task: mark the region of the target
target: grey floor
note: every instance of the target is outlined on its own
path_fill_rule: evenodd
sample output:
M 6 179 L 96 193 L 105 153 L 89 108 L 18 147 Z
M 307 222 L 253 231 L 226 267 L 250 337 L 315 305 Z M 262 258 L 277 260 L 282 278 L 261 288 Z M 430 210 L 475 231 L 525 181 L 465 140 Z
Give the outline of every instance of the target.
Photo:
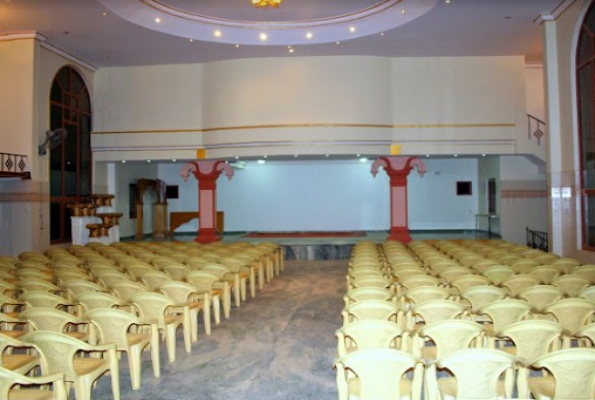
M 131 390 L 126 357 L 120 361 L 122 399 L 266 399 L 292 400 L 313 399 L 320 400 L 337 398 L 334 374 L 332 366 L 336 352 L 334 333 L 341 323 L 342 296 L 345 292 L 346 261 L 293 261 L 287 263 L 286 270 L 256 294 L 256 298 L 250 299 L 239 308 L 232 308 L 231 317 L 214 326 L 211 336 L 206 336 L 201 328 L 199 339 L 192 347 L 192 354 L 185 353 L 180 334 L 178 340 L 177 360 L 170 364 L 165 358 L 165 348 L 161 349 L 162 370 L 159 379 L 153 376 L 148 353 L 143 355 L 142 387 L 136 391 Z M 101 378 L 92 395 L 92 399 L 111 399 L 110 377 Z

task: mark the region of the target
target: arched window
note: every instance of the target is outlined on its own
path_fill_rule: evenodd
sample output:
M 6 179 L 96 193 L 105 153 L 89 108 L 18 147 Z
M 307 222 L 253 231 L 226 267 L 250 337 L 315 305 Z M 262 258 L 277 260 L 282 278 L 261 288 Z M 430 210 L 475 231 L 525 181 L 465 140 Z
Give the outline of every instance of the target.
M 50 97 L 50 128 L 55 129 L 63 127 L 68 133 L 63 143 L 50 151 L 50 238 L 52 243 L 71 241 L 71 232 L 70 211 L 66 205 L 86 200 L 91 193 L 91 153 L 90 142 L 91 120 L 91 109 L 89 93 L 81 76 L 76 70 L 70 67 L 64 67 L 57 73 L 52 85 Z

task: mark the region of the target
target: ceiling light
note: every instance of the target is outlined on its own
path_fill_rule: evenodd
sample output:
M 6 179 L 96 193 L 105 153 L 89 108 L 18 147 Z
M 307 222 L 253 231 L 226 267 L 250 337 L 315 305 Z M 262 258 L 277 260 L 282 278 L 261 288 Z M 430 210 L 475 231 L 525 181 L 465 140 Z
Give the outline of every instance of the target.
M 147 159 L 147 163 L 151 163 L 151 162 L 150 158 L 148 161 Z
M 329 154 L 325 154 L 325 157 L 329 157 Z
M 299 156 L 296 154 L 294 154 L 294 157 L 297 158 Z
M 238 160 L 239 160 L 240 157 L 239 156 L 235 156 L 235 159 Z
M 173 163 L 177 162 L 177 159 L 172 159 L 172 162 L 175 162 Z
M 189 42 L 193 42 L 195 40 L 191 38 L 190 37 Z
M 260 32 L 259 39 L 262 41 L 266 41 L 268 39 L 268 35 L 266 33 L 262 32 L 261 34 Z
M 482 157 L 485 157 L 486 156 L 485 152 L 483 155 L 482 153 Z
M 356 27 L 355 26 L 351 26 L 349 29 L 350 32 L 352 33 L 356 31 Z
M 451 0 L 445 0 L 446 5 L 447 4 L 450 4 L 451 2 Z
M 107 12 L 103 12 L 102 15 L 102 16 L 106 17 L 104 16 L 107 16 Z
M 363 157 L 358 160 L 362 163 L 366 163 L 368 160 L 368 158 L 364 157 Z
M 313 37 L 313 33 L 311 32 L 307 32 L 306 34 L 306 38 L 308 39 L 312 39 Z
M 358 157 L 362 156 L 360 154 L 356 154 L 356 157 L 360 158 Z
M 404 10 L 403 8 L 401 11 L 402 14 L 405 14 L 406 12 L 405 8 Z
M 266 163 L 266 160 L 262 159 L 258 159 L 260 160 L 257 160 L 257 163 L 261 165 Z
M 263 158 L 265 158 L 265 159 L 269 157 L 266 155 L 264 155 Z
M 162 20 L 158 17 L 154 19 L 155 23 L 160 23 L 161 21 Z
M 222 36 L 222 32 L 219 30 L 215 30 L 213 33 L 214 36 L 216 37 L 220 37 Z
M 257 8 L 278 8 L 281 4 L 283 0 L 251 0 L 252 5 Z
M 428 154 L 426 154 L 426 157 L 429 158 L 431 156 Z
M 120 162 L 125 163 L 126 163 L 126 160 L 123 160 Z
M 382 32 L 381 31 L 380 36 L 384 36 L 384 32 Z
M 340 41 L 336 41 L 336 43 L 338 46 L 341 42 Z
M 238 48 L 241 46 L 239 44 L 235 44 L 235 47 Z
M 294 49 L 293 48 L 289 48 L 288 52 L 290 53 L 294 53 Z
M 454 154 L 454 157 L 458 157 L 458 154 Z

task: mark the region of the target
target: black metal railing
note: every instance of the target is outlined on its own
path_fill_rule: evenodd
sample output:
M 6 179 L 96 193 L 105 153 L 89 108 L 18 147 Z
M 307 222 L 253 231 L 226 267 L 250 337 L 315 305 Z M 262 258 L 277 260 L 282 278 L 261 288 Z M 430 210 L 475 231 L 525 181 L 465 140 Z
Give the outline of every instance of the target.
M 526 232 L 527 246 L 532 248 L 541 250 L 547 252 L 548 250 L 548 233 L 539 231 L 532 230 L 527 227 Z
M 541 143 L 541 139 L 545 134 L 546 126 L 545 122 L 527 113 L 528 121 L 528 137 L 530 141 L 533 135 L 537 140 L 537 144 L 540 145 Z
M 30 174 L 27 161 L 28 157 L 25 155 L 14 154 L 8 153 L 0 153 L 0 176 L 7 177 L 21 177 L 26 179 L 30 178 Z

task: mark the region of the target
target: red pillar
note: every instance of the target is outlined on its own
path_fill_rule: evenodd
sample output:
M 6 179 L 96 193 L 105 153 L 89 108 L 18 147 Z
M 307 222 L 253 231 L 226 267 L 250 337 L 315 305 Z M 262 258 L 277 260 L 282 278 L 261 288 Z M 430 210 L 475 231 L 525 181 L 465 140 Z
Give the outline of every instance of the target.
M 195 241 L 202 243 L 208 243 L 220 240 L 216 227 L 216 214 L 217 210 L 216 201 L 216 182 L 222 171 L 225 172 L 229 180 L 233 175 L 233 170 L 228 164 L 220 160 L 206 160 L 204 161 L 195 161 L 187 163 L 183 168 L 181 175 L 186 182 L 191 171 L 198 182 L 198 208 L 200 213 L 198 234 Z M 223 235 L 223 232 L 218 233 Z
M 373 163 L 371 171 L 372 175 L 376 176 L 380 167 L 384 168 L 390 178 L 390 227 L 389 240 L 397 240 L 407 244 L 411 239 L 409 234 L 408 221 L 407 194 L 407 177 L 415 165 L 422 177 L 425 172 L 425 165 L 422 160 L 414 157 L 392 157 L 380 157 Z

